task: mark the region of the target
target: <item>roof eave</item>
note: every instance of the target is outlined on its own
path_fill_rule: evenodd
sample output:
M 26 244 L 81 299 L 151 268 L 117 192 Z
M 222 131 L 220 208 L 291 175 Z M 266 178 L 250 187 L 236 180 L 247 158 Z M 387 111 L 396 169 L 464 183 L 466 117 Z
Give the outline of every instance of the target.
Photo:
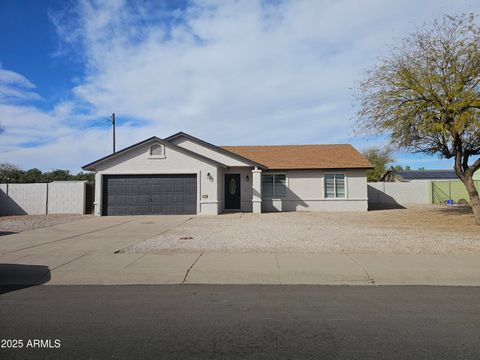
M 285 170 L 327 170 L 331 171 L 336 170 L 369 170 L 373 169 L 373 167 L 369 167 L 359 166 L 354 167 L 348 166 L 350 167 L 269 167 L 268 170 L 271 171 L 276 170 L 274 171 Z

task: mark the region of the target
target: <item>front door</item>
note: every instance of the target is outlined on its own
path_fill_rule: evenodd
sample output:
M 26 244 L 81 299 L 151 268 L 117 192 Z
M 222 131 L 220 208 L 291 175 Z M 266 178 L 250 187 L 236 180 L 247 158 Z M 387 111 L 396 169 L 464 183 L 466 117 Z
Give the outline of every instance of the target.
M 234 209 L 239 210 L 241 207 L 240 183 L 240 174 L 225 174 L 225 209 Z

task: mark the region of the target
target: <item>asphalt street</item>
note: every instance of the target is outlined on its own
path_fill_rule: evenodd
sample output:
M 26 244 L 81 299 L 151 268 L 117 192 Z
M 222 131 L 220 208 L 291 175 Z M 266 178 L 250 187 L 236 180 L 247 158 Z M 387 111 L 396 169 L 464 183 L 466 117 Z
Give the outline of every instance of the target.
M 169 285 L 163 286 L 40 286 L 21 289 L 3 288 L 0 297 L 0 359 L 106 359 L 371 359 L 480 359 L 480 287 L 368 286 L 251 286 Z M 23 343 L 22 348 L 11 349 L 15 342 L 18 347 L 20 339 Z

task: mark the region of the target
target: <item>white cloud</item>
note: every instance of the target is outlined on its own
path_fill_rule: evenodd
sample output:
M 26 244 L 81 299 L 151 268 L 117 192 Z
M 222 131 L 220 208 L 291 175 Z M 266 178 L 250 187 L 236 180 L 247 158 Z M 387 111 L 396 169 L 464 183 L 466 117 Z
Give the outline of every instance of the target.
M 64 48 L 72 49 L 85 65 L 85 76 L 73 90 L 74 102 L 59 105 L 55 112 L 47 113 L 31 108 L 8 107 L 0 111 L 20 112 L 23 116 L 41 121 L 46 127 L 61 124 L 64 131 L 66 117 L 73 116 L 79 121 L 116 112 L 119 117 L 146 122 L 142 127 L 118 127 L 119 146 L 125 146 L 152 135 L 163 137 L 181 129 L 217 144 L 242 144 L 364 142 L 353 138 L 354 123 L 350 89 L 394 37 L 401 37 L 417 25 L 446 13 L 457 13 L 480 10 L 479 5 L 470 1 L 428 0 L 420 2 L 412 0 L 396 1 L 330 1 L 322 0 L 280 1 L 192 1 L 187 8 L 173 10 L 154 4 L 121 1 L 82 1 L 68 12 L 51 14 Z M 49 146 L 70 155 L 55 161 L 73 169 L 101 154 L 100 132 L 92 130 L 91 136 L 81 137 L 89 146 L 79 141 Z M 39 158 L 31 150 L 29 157 L 11 154 L 15 161 L 31 164 L 30 157 Z M 33 88 L 26 78 L 17 78 L 16 86 L 23 82 L 24 91 L 31 93 Z M 79 111 L 78 105 L 88 106 L 88 112 Z M 34 126 L 24 136 L 41 129 Z M 35 150 L 40 153 L 51 151 L 43 147 Z
M 170 130 L 190 131 L 217 143 L 283 143 L 313 141 L 327 142 L 333 137 L 346 141 L 351 137 L 353 125 L 349 120 L 353 114 L 350 103 L 351 87 L 394 35 L 401 35 L 413 29 L 415 23 L 420 23 L 444 12 L 467 11 L 466 2 L 425 1 L 420 4 L 415 1 L 392 2 L 378 1 L 330 1 L 306 0 L 267 3 L 258 1 L 225 2 L 221 1 L 195 1 L 188 8 L 175 13 L 182 20 L 170 27 L 151 25 L 148 21 L 162 16 L 164 9 L 128 7 L 123 1 L 101 2 L 83 2 L 79 9 L 80 19 L 76 32 L 90 68 L 86 80 L 74 89 L 75 95 L 93 106 L 100 113 L 107 113 L 114 109 L 119 115 L 149 120 L 152 134 L 163 136 Z M 147 27 L 138 28 L 144 19 Z
M 22 75 L 15 72 L 3 69 L 0 63 L 0 101 L 31 100 L 40 100 L 41 98 L 38 94 L 31 90 L 35 88 L 35 85 Z

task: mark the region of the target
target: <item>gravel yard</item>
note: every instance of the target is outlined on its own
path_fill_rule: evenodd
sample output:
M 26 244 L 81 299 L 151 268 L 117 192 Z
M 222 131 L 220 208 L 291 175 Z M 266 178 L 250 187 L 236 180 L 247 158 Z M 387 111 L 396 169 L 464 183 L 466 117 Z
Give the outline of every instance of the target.
M 480 253 L 480 227 L 476 226 L 470 209 L 439 206 L 416 206 L 405 209 L 377 210 L 364 213 L 354 212 L 300 212 L 257 214 L 246 213 L 240 214 L 228 214 L 212 217 L 195 217 L 179 226 L 151 239 L 137 243 L 125 251 L 132 253 L 154 253 L 199 251 L 212 252 L 292 252 L 307 253 L 311 252 L 328 253 L 402 253 L 425 254 L 465 254 Z
M 35 229 L 69 222 L 81 219 L 90 215 L 66 214 L 49 214 L 47 215 L 24 215 L 4 216 L 0 216 L 0 235 L 6 235 Z

